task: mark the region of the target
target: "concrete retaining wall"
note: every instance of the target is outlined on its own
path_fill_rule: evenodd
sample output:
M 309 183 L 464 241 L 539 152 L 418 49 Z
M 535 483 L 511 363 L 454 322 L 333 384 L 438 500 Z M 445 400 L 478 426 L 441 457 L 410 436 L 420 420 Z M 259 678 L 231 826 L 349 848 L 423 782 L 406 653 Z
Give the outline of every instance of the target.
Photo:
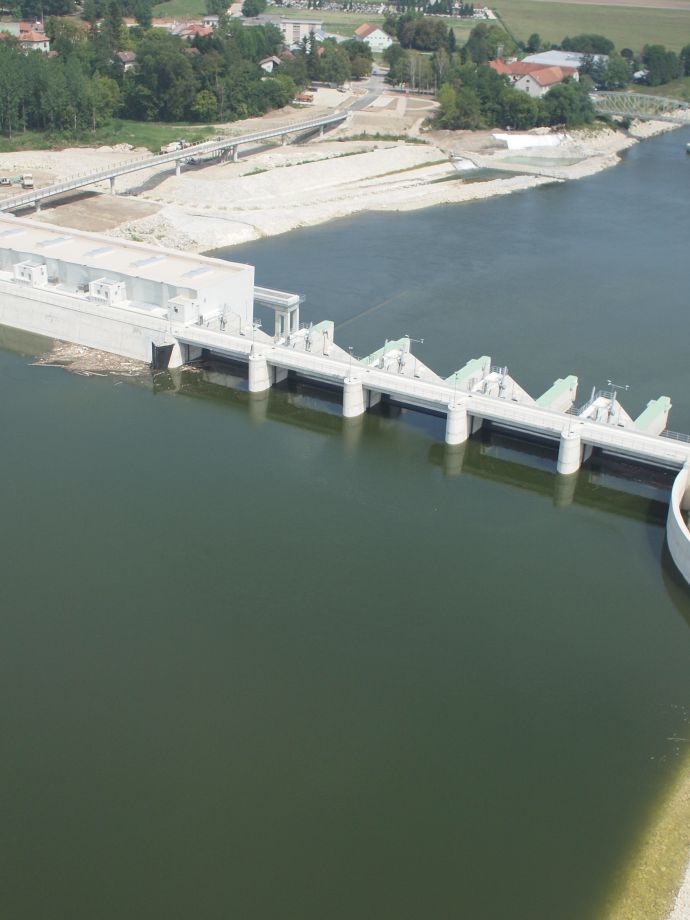
M 0 324 L 147 362 L 151 361 L 153 344 L 160 345 L 173 343 L 167 319 L 152 317 L 121 308 L 110 307 L 45 290 L 0 281 Z
M 690 584 L 690 532 L 686 524 L 683 512 L 687 508 L 688 497 L 688 482 L 690 475 L 690 469 L 686 466 L 678 473 L 672 488 L 666 528 L 666 534 L 669 550 L 674 562 L 684 579 Z

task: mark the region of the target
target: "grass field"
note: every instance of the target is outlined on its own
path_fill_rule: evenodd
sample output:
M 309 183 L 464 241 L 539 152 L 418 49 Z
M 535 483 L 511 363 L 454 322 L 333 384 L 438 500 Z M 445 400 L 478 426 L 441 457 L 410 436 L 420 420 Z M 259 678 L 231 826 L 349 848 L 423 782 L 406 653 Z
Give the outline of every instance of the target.
M 558 2 L 549 2 L 545 0 L 498 0 L 495 10 L 516 38 L 525 40 L 533 33 L 538 33 L 545 42 L 558 43 L 566 36 L 592 32 L 608 36 L 618 49 L 626 47 L 639 51 L 645 44 L 660 43 L 672 50 L 678 51 L 690 42 L 690 11 L 664 10 Z
M 525 40 L 536 31 L 545 42 L 558 43 L 567 35 L 594 32 L 610 37 L 618 49 L 626 47 L 640 51 L 644 44 L 659 43 L 677 52 L 690 42 L 690 12 L 681 10 L 662 10 L 647 8 L 561 2 L 550 2 L 546 0 L 499 0 L 495 9 L 507 27 L 517 39 Z M 382 23 L 384 15 L 353 13 L 343 11 L 288 9 L 270 5 L 266 12 L 290 19 L 313 18 L 322 21 L 326 30 L 349 38 L 362 22 Z M 198 18 L 206 12 L 205 0 L 169 0 L 156 5 L 153 10 L 154 17 Z M 455 20 L 452 26 L 461 45 L 476 22 Z
M 644 86 L 635 86 L 633 91 L 672 98 L 690 102 L 690 76 L 686 76 L 674 81 L 670 83 L 654 87 Z
M 159 3 L 153 7 L 152 14 L 154 18 L 198 18 L 203 16 L 207 12 L 205 0 L 167 0 L 167 2 Z
M 125 120 L 114 120 L 111 124 L 98 129 L 94 132 L 83 132 L 77 136 L 67 135 L 51 135 L 39 132 L 30 131 L 23 133 L 19 132 L 10 139 L 4 136 L 0 136 L 0 152 L 11 152 L 20 150 L 53 149 L 75 146 L 100 146 L 127 143 L 137 147 L 145 147 L 158 154 L 162 145 L 182 137 L 191 142 L 200 141 L 217 133 L 213 126 L 191 126 L 178 124 L 137 122 Z
M 321 20 L 326 31 L 348 37 L 353 36 L 356 28 L 366 22 L 372 24 L 383 23 L 385 16 L 375 14 L 351 13 L 344 11 L 325 11 L 315 10 L 285 9 L 275 6 L 271 6 L 267 9 L 268 13 L 290 19 L 310 18 Z M 459 44 L 463 44 L 476 22 L 454 20 L 452 24 Z M 174 3 L 197 2 L 197 0 L 170 0 Z M 161 4 L 155 9 L 162 9 L 165 4 Z

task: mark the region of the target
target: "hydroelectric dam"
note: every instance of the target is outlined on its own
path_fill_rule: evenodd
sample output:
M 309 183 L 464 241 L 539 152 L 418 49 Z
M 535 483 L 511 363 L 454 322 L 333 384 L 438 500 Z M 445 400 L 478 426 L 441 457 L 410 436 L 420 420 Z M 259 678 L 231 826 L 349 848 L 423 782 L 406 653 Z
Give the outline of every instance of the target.
M 667 431 L 671 400 L 665 395 L 652 400 L 635 420 L 622 407 L 615 387 L 593 393 L 577 407 L 578 378 L 572 375 L 558 379 L 537 399 L 526 392 L 504 367 L 494 366 L 487 355 L 471 359 L 448 377 L 443 378 L 415 356 L 409 336 L 389 341 L 364 359 L 335 343 L 333 321 L 300 325 L 300 295 L 255 286 L 254 267 L 54 226 L 0 214 L 0 324 L 149 363 L 154 369 L 175 368 L 208 355 L 246 364 L 250 393 L 264 392 L 291 374 L 342 391 L 342 416 L 356 419 L 383 399 L 445 417 L 445 442 L 450 453 L 488 422 L 518 435 L 558 445 L 556 472 L 563 477 L 574 475 L 595 449 L 644 464 L 676 471 L 665 531 L 671 556 L 686 581 L 690 584 L 690 535 L 685 514 L 690 507 L 690 437 Z M 271 311 L 273 329 L 268 331 L 255 321 L 255 306 Z

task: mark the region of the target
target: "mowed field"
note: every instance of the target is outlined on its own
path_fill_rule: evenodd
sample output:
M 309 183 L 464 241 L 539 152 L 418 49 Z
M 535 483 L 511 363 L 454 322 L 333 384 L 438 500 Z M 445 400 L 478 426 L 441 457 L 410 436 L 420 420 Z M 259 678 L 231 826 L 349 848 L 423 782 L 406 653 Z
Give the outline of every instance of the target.
M 538 33 L 545 42 L 558 43 L 566 36 L 592 32 L 606 36 L 613 41 L 617 49 L 628 48 L 639 51 L 646 44 L 659 43 L 676 52 L 690 42 L 690 5 L 685 9 L 664 9 L 658 7 L 675 0 L 643 0 L 645 5 L 612 5 L 595 2 L 571 2 L 560 0 L 498 0 L 495 10 L 516 38 L 525 40 L 533 33 Z

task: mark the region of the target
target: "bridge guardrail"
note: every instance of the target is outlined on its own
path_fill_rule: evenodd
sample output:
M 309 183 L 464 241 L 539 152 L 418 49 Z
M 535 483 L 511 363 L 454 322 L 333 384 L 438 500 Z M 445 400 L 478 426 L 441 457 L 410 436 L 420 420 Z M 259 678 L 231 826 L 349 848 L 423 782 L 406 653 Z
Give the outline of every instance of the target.
M 0 211 L 17 209 L 75 189 L 145 169 L 154 168 L 192 156 L 217 152 L 243 144 L 254 143 L 287 134 L 298 133 L 339 123 L 349 118 L 349 111 L 317 119 L 313 119 L 247 135 L 224 138 L 220 140 L 204 141 L 174 152 L 130 160 L 115 167 L 90 173 L 83 173 L 58 183 L 0 201 Z

